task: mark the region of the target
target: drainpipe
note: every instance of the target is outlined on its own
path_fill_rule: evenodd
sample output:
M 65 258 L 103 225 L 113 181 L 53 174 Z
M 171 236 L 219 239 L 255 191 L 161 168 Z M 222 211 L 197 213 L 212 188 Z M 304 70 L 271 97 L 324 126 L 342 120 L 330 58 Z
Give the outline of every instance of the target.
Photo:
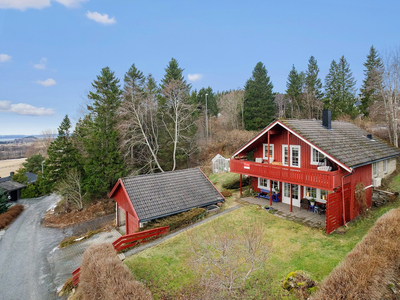
M 348 227 L 347 226 L 345 216 L 345 210 L 344 193 L 344 178 L 349 176 L 353 174 L 354 174 L 354 170 L 355 169 L 351 168 L 352 171 L 349 174 L 342 176 L 342 181 L 341 179 L 342 187 L 341 185 L 342 189 L 342 202 L 343 218 L 344 226 Z

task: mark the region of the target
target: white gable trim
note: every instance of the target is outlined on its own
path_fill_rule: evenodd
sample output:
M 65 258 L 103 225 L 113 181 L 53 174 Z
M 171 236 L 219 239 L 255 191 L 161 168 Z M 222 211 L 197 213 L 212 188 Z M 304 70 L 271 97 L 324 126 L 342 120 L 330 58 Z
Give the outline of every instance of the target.
M 256 141 L 263 135 L 271 129 L 276 125 L 278 124 L 280 125 L 287 130 L 307 144 L 312 147 L 313 147 L 322 153 L 340 166 L 344 169 L 349 172 L 352 172 L 352 169 L 348 167 L 318 147 L 307 140 L 291 129 L 286 125 L 280 121 L 276 120 L 271 124 L 264 129 L 255 137 L 249 142 L 233 154 L 232 158 L 247 148 L 253 143 Z

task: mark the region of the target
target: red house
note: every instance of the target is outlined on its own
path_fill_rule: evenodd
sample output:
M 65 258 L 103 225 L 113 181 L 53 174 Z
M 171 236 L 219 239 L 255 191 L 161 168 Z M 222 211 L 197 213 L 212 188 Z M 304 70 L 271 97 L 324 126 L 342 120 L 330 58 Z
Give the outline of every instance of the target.
M 274 121 L 233 154 L 230 167 L 231 172 L 251 176 L 251 187 L 256 191 L 266 190 L 274 192 L 279 195 L 282 202 L 287 204 L 290 211 L 299 206 L 302 198 L 314 198 L 319 205 L 326 206 L 326 233 L 331 232 L 359 215 L 359 205 L 355 198 L 355 185 L 360 182 L 364 183 L 368 207 L 372 206 L 372 190 L 374 186 L 380 186 L 381 179 L 387 176 L 396 169 L 396 159 L 400 154 L 399 149 L 376 137 L 364 130 L 348 122 L 331 121 L 329 110 L 323 110 L 323 122 L 316 120 L 278 120 Z
M 117 207 L 117 226 L 122 227 L 126 234 L 134 233 L 147 222 L 187 211 L 193 208 L 204 207 L 225 201 L 225 199 L 199 168 L 190 169 L 168 172 L 135 176 L 123 178 L 118 180 L 108 197 L 115 199 Z

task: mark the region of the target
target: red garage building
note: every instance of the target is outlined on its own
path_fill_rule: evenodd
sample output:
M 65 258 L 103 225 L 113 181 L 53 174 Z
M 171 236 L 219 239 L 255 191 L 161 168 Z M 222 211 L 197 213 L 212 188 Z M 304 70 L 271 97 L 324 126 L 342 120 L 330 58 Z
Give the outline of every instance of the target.
M 117 226 L 124 227 L 126 234 L 135 233 L 145 223 L 149 221 L 187 211 L 193 208 L 204 207 L 225 201 L 224 197 L 219 192 L 199 168 L 159 173 L 120 178 L 109 195 L 110 198 L 114 198 L 117 204 Z
M 260 132 L 251 140 L 235 152 L 230 163 L 231 172 L 251 176 L 252 188 L 256 191 L 267 191 L 266 197 L 271 199 L 269 204 L 273 205 L 272 199 L 288 204 L 288 210 L 293 211 L 293 207 L 300 207 L 302 201 L 315 200 L 326 214 L 326 232 L 329 233 L 358 216 L 360 210 L 359 205 L 355 198 L 355 187 L 357 183 L 364 183 L 368 208 L 372 203 L 372 190 L 374 186 L 379 186 L 382 178 L 393 172 L 396 168 L 396 159 L 400 154 L 400 150 L 351 123 L 335 121 L 331 122 L 329 109 L 323 111 L 323 122 L 316 120 L 277 120 L 273 122 Z

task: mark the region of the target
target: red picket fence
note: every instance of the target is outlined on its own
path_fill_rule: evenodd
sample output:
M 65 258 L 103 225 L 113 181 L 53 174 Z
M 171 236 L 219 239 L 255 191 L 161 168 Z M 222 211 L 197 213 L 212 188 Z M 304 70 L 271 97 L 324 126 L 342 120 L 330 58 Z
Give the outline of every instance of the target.
M 169 226 L 165 226 L 167 227 L 162 227 L 144 231 L 126 235 L 120 237 L 112 243 L 113 247 L 117 252 L 130 247 L 134 246 L 138 244 L 145 243 L 152 239 L 157 238 L 161 235 L 168 233 Z M 79 267 L 72 272 L 73 286 L 76 286 L 79 282 L 80 275 L 81 269 Z

